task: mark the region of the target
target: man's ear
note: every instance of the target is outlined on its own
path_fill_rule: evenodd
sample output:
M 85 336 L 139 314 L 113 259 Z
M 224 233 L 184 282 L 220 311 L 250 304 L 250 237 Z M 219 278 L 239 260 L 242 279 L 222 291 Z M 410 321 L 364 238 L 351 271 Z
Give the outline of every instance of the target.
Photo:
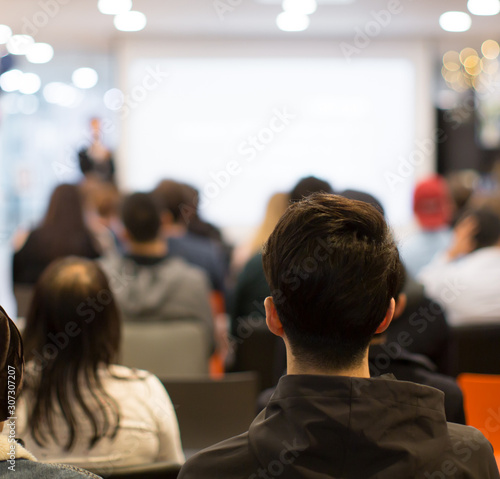
M 282 324 L 278 316 L 276 308 L 274 304 L 273 298 L 270 296 L 265 299 L 264 303 L 266 314 L 266 323 L 270 331 L 274 334 L 280 337 L 284 337 L 284 332 Z
M 396 319 L 400 317 L 403 313 L 406 308 L 407 302 L 407 295 L 404 293 L 400 293 L 397 299 L 395 309 L 394 315 L 394 319 Z
M 375 332 L 375 334 L 379 334 L 384 332 L 389 326 L 393 318 L 395 310 L 395 302 L 394 298 L 391 298 L 390 304 L 385 316 L 383 320 L 380 324 Z

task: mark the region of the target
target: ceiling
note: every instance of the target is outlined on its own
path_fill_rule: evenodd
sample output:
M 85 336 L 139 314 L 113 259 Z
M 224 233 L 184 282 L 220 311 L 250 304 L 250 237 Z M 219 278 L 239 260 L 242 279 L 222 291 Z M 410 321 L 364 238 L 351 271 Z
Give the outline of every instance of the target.
M 491 38 L 500 39 L 500 15 L 493 17 L 483 17 L 473 16 L 472 28 L 466 33 L 449 33 L 442 31 L 438 24 L 440 14 L 448 10 L 466 10 L 466 0 L 356 0 L 351 5 L 331 5 L 332 0 L 319 0 L 319 7 L 311 17 L 310 28 L 303 32 L 286 33 L 279 30 L 275 22 L 276 17 L 281 11 L 279 0 L 188 0 L 134 0 L 134 8 L 146 14 L 148 21 L 146 28 L 142 32 L 124 33 L 115 31 L 112 17 L 100 14 L 97 9 L 97 0 L 0 0 L 0 23 L 6 23 L 17 33 L 25 32 L 34 36 L 36 41 L 51 43 L 56 49 L 108 51 L 122 39 L 127 38 L 157 40 L 175 37 L 202 38 L 225 38 L 292 39 L 327 39 L 353 41 L 357 30 L 364 30 L 377 12 L 387 9 L 389 4 L 400 5 L 401 12 L 391 15 L 387 25 L 380 29 L 377 40 L 404 40 L 425 39 L 459 48 Z M 230 6 L 221 19 L 216 10 L 216 6 L 225 4 Z

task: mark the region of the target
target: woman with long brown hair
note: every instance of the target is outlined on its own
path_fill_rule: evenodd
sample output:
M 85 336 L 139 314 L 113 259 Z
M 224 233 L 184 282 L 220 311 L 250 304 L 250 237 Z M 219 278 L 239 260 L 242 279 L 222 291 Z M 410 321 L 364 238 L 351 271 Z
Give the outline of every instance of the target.
M 28 448 L 42 461 L 57 461 L 90 468 L 136 465 L 168 460 L 180 463 L 184 461 L 176 416 L 170 399 L 160 381 L 153 374 L 116 365 L 120 342 L 120 319 L 119 312 L 105 275 L 95 262 L 81 258 L 69 257 L 54 262 L 45 270 L 36 286 L 23 337 L 26 350 L 26 381 L 18 415 L 23 423 L 19 431 Z
M 14 254 L 13 263 L 13 278 L 15 283 L 21 283 L 34 284 L 44 269 L 55 259 L 71 255 L 92 258 L 100 256 L 98 244 L 85 222 L 81 196 L 77 185 L 61 184 L 53 191 L 46 214 L 40 225 L 30 233 L 22 247 Z

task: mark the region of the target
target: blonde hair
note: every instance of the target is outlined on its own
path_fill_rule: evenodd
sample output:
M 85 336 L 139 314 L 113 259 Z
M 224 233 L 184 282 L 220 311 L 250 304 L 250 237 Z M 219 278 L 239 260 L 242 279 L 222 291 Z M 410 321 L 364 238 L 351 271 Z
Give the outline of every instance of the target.
M 261 250 L 262 246 L 267 240 L 274 229 L 278 221 L 284 213 L 289 205 L 290 195 L 286 193 L 276 193 L 270 197 L 268 202 L 264 219 L 256 233 L 250 244 L 251 252 L 252 256 L 256 253 Z

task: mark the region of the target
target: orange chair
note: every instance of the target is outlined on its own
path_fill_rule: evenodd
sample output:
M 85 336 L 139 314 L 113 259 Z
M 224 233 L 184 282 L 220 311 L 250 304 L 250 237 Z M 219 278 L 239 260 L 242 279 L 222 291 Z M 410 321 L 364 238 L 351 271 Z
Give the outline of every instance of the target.
M 457 380 L 463 392 L 464 398 L 464 405 L 467 424 L 480 430 L 490 442 L 493 446 L 495 453 L 495 457 L 500 470 L 500 375 L 489 375 L 481 374 L 463 373 L 458 376 Z

